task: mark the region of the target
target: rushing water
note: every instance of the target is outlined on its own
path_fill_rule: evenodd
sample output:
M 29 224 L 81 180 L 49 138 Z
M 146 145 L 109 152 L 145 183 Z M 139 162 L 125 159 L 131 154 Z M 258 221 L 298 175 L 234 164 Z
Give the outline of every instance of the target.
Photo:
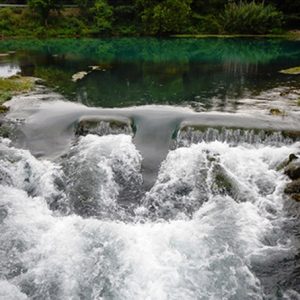
M 141 156 L 132 142 L 132 138 L 126 135 L 102 136 L 88 135 L 80 138 L 70 151 L 68 158 L 54 162 L 36 159 L 26 150 L 11 147 L 8 140 L 1 140 L 0 257 L 0 299 L 215 299 L 299 299 L 299 271 L 293 264 L 297 249 L 295 230 L 299 224 L 296 211 L 290 215 L 285 208 L 287 200 L 282 197 L 282 191 L 287 178 L 275 169 L 290 153 L 298 151 L 299 144 L 281 147 L 244 145 L 234 147 L 222 142 L 202 143 L 176 149 L 170 152 L 162 164 L 155 184 L 144 196 L 136 197 L 141 194 Z M 215 177 L 227 176 L 233 186 L 229 189 L 223 181 L 218 182 Z M 128 196 L 124 203 L 124 190 Z
M 295 77 L 277 73 L 280 69 L 300 64 L 300 42 L 257 39 L 158 40 L 154 39 L 110 39 L 94 40 L 0 41 L 0 51 L 16 51 L 0 58 L 0 74 L 6 76 L 19 69 L 23 75 L 39 76 L 63 95 L 39 86 L 35 92 L 15 97 L 8 103 L 10 111 L 0 126 L 9 126 L 11 138 L 0 138 L 0 300 L 175 300 L 179 299 L 198 300 L 296 300 L 300 299 L 300 204 L 282 193 L 288 180 L 281 167 L 291 153 L 300 155 L 300 117 L 297 94 L 287 97 L 281 88 L 295 89 L 300 86 Z M 71 80 L 73 73 L 89 69 L 92 64 L 101 67 L 76 83 Z M 286 112 L 280 116 L 273 116 L 268 112 L 274 103 Z M 180 107 L 164 105 L 177 103 Z M 158 103 L 163 105 L 137 105 Z

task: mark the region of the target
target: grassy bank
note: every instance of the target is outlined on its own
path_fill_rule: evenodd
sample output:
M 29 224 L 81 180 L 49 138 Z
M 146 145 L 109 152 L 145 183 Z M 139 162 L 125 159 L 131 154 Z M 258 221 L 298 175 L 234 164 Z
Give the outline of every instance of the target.
M 291 31 L 284 31 L 278 34 L 177 34 L 171 35 L 171 37 L 178 38 L 196 38 L 200 39 L 205 38 L 240 38 L 244 37 L 255 38 L 259 37 L 264 38 L 284 38 L 294 40 L 292 39 L 296 40 L 300 39 L 300 30 L 293 30 Z
M 6 78 L 0 78 L 0 105 L 3 105 L 3 103 L 11 99 L 11 97 L 18 94 L 27 92 L 31 91 L 34 87 L 35 79 L 28 77 L 12 76 L 14 77 Z

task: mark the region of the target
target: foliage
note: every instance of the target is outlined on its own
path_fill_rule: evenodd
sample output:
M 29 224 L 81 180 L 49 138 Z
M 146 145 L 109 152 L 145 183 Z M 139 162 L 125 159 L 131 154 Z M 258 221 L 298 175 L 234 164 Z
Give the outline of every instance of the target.
M 223 10 L 224 10 L 225 5 L 228 3 L 228 0 L 194 0 L 191 5 L 193 12 L 202 15 L 206 15 L 215 14 L 220 12 Z
M 0 91 L 0 105 L 9 100 L 10 100 L 12 96 L 10 92 L 5 91 L 1 92 L 3 91 Z
M 59 0 L 28 0 L 28 4 L 31 9 L 38 15 L 41 20 L 46 26 L 48 25 L 48 21 L 49 15 L 51 10 L 56 10 L 58 13 L 61 8 L 61 4 Z
M 262 2 L 263 3 L 257 3 L 254 1 L 247 3 L 242 1 L 238 3 L 231 2 L 225 6 L 225 9 L 220 18 L 220 23 L 224 32 L 229 33 L 256 34 L 263 34 L 272 32 L 273 29 L 281 28 L 283 18 L 282 13 L 277 10 L 274 6 L 270 5 L 266 5 Z
M 220 23 L 219 18 L 214 15 L 208 14 L 210 15 L 203 15 L 193 14 L 192 21 L 193 19 L 193 23 L 195 30 L 195 32 L 199 33 L 206 33 L 217 34 L 222 31 Z
M 16 23 L 17 19 L 17 15 L 13 13 L 12 9 L 10 8 L 4 8 L 0 10 L 0 31 L 2 32 L 6 30 L 9 30 L 12 25 L 12 24 Z
M 128 20 L 131 20 L 135 18 L 136 11 L 134 6 L 132 5 L 122 5 L 114 7 L 113 11 L 114 17 L 115 19 L 116 17 L 117 21 L 120 21 L 128 23 Z
M 25 77 L 21 77 L 15 76 L 7 79 L 1 78 L 0 79 L 0 90 L 2 93 L 7 92 L 22 92 L 31 90 L 33 86 L 33 81 L 30 79 Z
M 144 1 L 144 9 L 142 13 L 142 21 L 144 32 L 149 34 L 156 35 L 175 33 L 182 32 L 188 24 L 190 13 L 191 15 L 191 10 L 190 6 L 191 2 L 190 0 L 165 0 L 160 2 Z
M 93 17 L 93 21 L 96 33 L 107 32 L 111 30 L 112 24 L 112 16 L 113 12 L 111 6 L 108 5 L 106 0 L 95 0 L 95 1 L 94 5 L 90 8 L 90 13 Z
M 34 82 L 30 78 L 14 76 L 15 77 L 7 78 L 0 78 L 0 105 L 3 110 L 2 104 L 7 101 L 11 98 L 13 94 L 30 91 L 33 87 L 34 86 Z
M 105 35 L 109 34 L 122 36 L 133 35 L 157 35 L 210 33 L 215 34 L 251 34 L 280 33 L 281 25 L 285 22 L 293 26 L 297 26 L 297 20 L 300 20 L 298 1 L 287 0 L 285 4 L 278 0 L 268 0 L 257 2 L 249 0 L 131 0 L 72 0 L 78 7 L 61 9 L 62 0 L 27 0 L 31 8 L 0 8 L 0 36 L 5 37 L 64 37 Z M 278 8 L 285 13 L 284 18 L 281 12 L 277 10 Z

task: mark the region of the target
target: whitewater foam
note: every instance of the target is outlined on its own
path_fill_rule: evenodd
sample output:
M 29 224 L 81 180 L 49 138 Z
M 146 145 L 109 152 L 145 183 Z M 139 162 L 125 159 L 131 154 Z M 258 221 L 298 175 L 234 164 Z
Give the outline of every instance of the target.
M 134 145 L 130 136 L 120 135 L 103 137 L 88 135 L 79 139 L 69 154 L 62 159 L 62 163 L 37 160 L 28 151 L 13 148 L 4 140 L 1 145 L 1 170 L 5 170 L 0 186 L 0 297 L 7 299 L 124 299 L 263 299 L 276 297 L 279 288 L 284 299 L 298 299 L 297 286 L 280 285 L 282 277 L 287 275 L 286 270 L 277 268 L 277 263 L 294 258 L 297 250 L 292 241 L 293 233 L 284 231 L 284 225 L 292 220 L 284 211 L 283 187 L 287 180 L 276 168 L 290 153 L 297 153 L 300 144 L 279 147 L 246 145 L 234 147 L 222 142 L 202 143 L 170 151 L 162 165 L 156 183 L 140 202 L 134 199 L 134 215 L 127 216 L 126 206 L 118 204 L 124 200 L 118 198 L 125 187 L 133 188 L 132 182 L 140 184 L 141 157 Z M 81 183 L 92 200 L 97 201 L 96 214 L 88 215 L 79 211 L 52 210 L 51 200 L 59 195 L 72 206 L 72 193 L 81 194 Z M 216 172 L 221 172 L 232 184 L 232 188 L 241 196 L 215 185 Z M 58 189 L 56 177 L 63 182 Z

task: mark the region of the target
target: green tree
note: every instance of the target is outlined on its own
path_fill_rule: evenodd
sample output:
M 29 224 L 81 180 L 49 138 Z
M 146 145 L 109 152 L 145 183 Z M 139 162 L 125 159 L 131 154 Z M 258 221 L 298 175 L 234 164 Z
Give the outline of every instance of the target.
M 93 19 L 93 24 L 96 29 L 96 32 L 102 33 L 104 32 L 108 32 L 111 30 L 112 24 L 112 17 L 113 13 L 112 8 L 107 2 L 106 0 L 95 0 L 94 5 L 89 9 L 89 13 L 92 15 Z
M 46 27 L 48 25 L 48 21 L 51 10 L 53 10 L 60 11 L 61 7 L 61 1 L 59 0 L 29 0 L 28 3 L 28 4 L 32 11 L 34 11 L 39 17 Z
M 143 6 L 141 17 L 143 27 L 146 34 L 159 35 L 170 34 L 175 33 L 184 32 L 189 23 L 189 18 L 191 14 L 191 7 L 190 9 L 191 0 L 166 0 L 157 2 L 155 1 L 148 0 L 144 1 L 138 1 L 138 6 Z
M 75 4 L 78 5 L 78 6 L 80 10 L 80 16 L 86 19 L 89 19 L 90 17 L 90 11 L 89 11 L 91 7 L 93 7 L 95 0 L 75 0 Z
M 193 12 L 202 15 L 213 14 L 218 13 L 223 10 L 225 6 L 229 1 L 227 0 L 193 0 L 191 6 Z

